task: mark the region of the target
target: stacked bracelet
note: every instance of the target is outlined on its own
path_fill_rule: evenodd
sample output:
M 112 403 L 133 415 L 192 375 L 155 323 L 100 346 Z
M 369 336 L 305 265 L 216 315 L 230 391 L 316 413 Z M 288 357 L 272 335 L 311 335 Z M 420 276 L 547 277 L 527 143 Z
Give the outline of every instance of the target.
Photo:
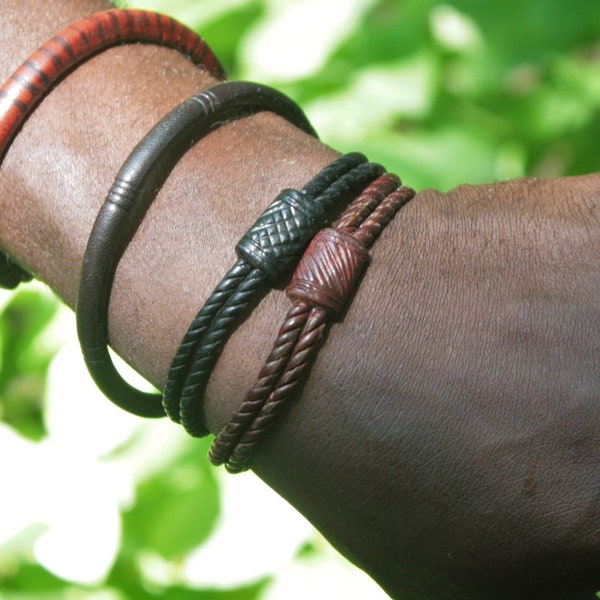
M 209 434 L 203 419 L 202 402 L 211 372 L 233 328 L 249 305 L 265 287 L 265 283 L 278 281 L 290 271 L 315 233 L 333 220 L 341 208 L 384 171 L 380 165 L 368 163 L 362 154 L 352 153 L 339 158 L 321 172 L 303 190 L 284 190 L 267 209 L 237 245 L 238 260 L 215 289 L 190 326 L 172 363 L 165 387 L 164 402 L 166 412 L 173 420 L 182 424 L 190 435 L 199 437 Z
M 59 79 L 93 54 L 122 43 L 147 42 L 175 49 L 187 56 L 195 64 L 205 69 L 218 79 L 225 79 L 224 72 L 219 62 L 207 44 L 191 30 L 169 17 L 144 10 L 119 10 L 115 9 L 98 13 L 75 23 L 55 35 L 30 56 L 11 76 L 0 89 L 0 162 L 18 130 L 41 99 Z M 14 288 L 21 281 L 30 280 L 31 276 L 14 263 L 5 253 L 0 250 L 0 287 Z
M 118 406 L 139 416 L 158 417 L 165 415 L 160 394 L 144 392 L 133 387 L 122 378 L 115 367 L 108 351 L 108 309 L 112 284 L 118 263 L 141 221 L 143 216 L 175 165 L 184 153 L 202 137 L 229 120 L 236 119 L 262 111 L 275 112 L 306 132 L 314 135 L 314 131 L 301 110 L 284 95 L 268 87 L 246 82 L 229 82 L 216 85 L 191 97 L 166 115 L 144 138 L 133 151 L 119 172 L 94 224 L 84 256 L 76 310 L 78 334 L 85 361 L 94 380 L 103 393 Z
M 236 246 L 238 258 L 188 328 L 169 370 L 164 394 L 142 392 L 125 381 L 115 367 L 108 350 L 108 312 L 111 290 L 118 263 L 149 207 L 179 159 L 197 141 L 225 123 L 264 111 L 274 112 L 312 136 L 317 135 L 299 107 L 277 90 L 249 82 L 220 83 L 189 98 L 163 118 L 134 149 L 118 174 L 95 221 L 83 259 L 76 311 L 79 340 L 90 374 L 103 393 L 118 406 L 139 416 L 156 417 L 167 415 L 196 437 L 208 434 L 201 405 L 212 370 L 232 331 L 250 305 L 256 303 L 268 288 L 288 275 L 304 250 L 309 246 L 286 292 L 295 301 L 257 383 L 231 421 L 216 438 L 209 459 L 235 473 L 247 468 L 251 455 L 307 372 L 329 320 L 342 309 L 368 258 L 368 248 L 398 209 L 415 194 L 379 165 L 369 163 L 361 153 L 350 153 L 337 158 L 301 190 L 283 189 Z M 57 34 L 30 57 L 0 89 L 0 162 L 19 128 L 43 96 L 58 80 L 90 55 L 121 43 L 145 41 L 176 49 L 219 79 L 224 79 L 224 71 L 209 47 L 195 33 L 168 17 L 140 10 L 109 10 L 78 22 Z M 12 287 L 31 277 L 0 249 L 0 287 Z M 342 208 L 359 195 L 332 229 L 326 229 Z
M 321 230 L 314 238 L 296 270 L 287 291 L 294 304 L 287 316 L 269 357 L 259 375 L 258 380 L 230 421 L 218 435 L 209 453 L 209 459 L 216 465 L 225 463 L 228 471 L 234 473 L 247 469 L 253 451 L 273 425 L 276 418 L 306 375 L 315 356 L 329 319 L 341 312 L 368 259 L 368 249 L 385 226 L 395 214 L 415 193 L 411 188 L 399 187 L 400 181 L 394 176 L 386 174 L 373 183 L 348 209 L 340 218 L 333 229 Z

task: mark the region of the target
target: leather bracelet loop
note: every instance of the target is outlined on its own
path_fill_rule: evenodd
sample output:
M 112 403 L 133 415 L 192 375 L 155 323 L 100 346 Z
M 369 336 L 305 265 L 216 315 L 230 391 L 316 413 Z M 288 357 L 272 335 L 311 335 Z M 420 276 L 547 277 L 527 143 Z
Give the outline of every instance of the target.
M 0 163 L 19 129 L 43 97 L 61 78 L 93 54 L 123 43 L 146 42 L 175 49 L 187 56 L 195 64 L 203 68 L 219 79 L 225 79 L 223 68 L 207 44 L 194 32 L 170 17 L 149 11 L 128 9 L 124 10 L 115 9 L 97 13 L 74 23 L 56 34 L 28 58 L 9 78 L 0 89 Z M 22 281 L 31 280 L 31 276 L 0 250 L 0 287 L 13 288 Z
M 202 402 L 211 372 L 233 328 L 251 301 L 255 302 L 259 294 L 265 291 L 265 283 L 273 277 L 271 272 L 252 267 L 245 259 L 240 259 L 233 268 L 240 269 L 247 264 L 247 275 L 235 286 L 228 286 L 229 272 L 212 295 L 191 324 L 173 361 L 167 380 L 164 393 L 165 410 L 171 419 L 182 424 L 190 435 L 201 437 L 208 434 L 203 417 Z M 291 250 L 276 250 L 277 254 L 288 255 L 288 266 L 297 261 L 309 240 L 319 229 L 332 220 L 343 204 L 355 196 L 385 170 L 379 165 L 365 162 L 366 158 L 357 152 L 340 157 L 315 177 L 296 198 L 306 204 L 310 201 L 321 215 L 310 232 L 302 232 L 305 243 L 301 246 L 292 241 Z M 263 232 L 263 218 L 251 229 L 247 239 L 252 239 L 257 231 Z M 278 245 L 281 240 L 277 235 L 274 239 L 266 235 L 261 242 L 266 247 L 271 243 Z M 320 193 L 313 199 L 306 193 L 307 188 Z M 221 293 L 226 285 L 230 290 L 227 295 Z M 268 207 L 264 214 L 270 215 L 272 210 Z M 326 188 L 325 181 L 330 183 Z
M 229 422 L 217 436 L 209 452 L 209 460 L 216 465 L 224 464 L 229 472 L 236 473 L 247 469 L 254 450 L 264 438 L 306 375 L 315 356 L 329 320 L 340 311 L 366 261 L 367 249 L 398 210 L 414 196 L 412 188 L 400 187 L 400 180 L 395 176 L 386 173 L 376 181 L 358 198 L 352 203 L 334 225 L 335 230 L 325 230 L 316 236 L 301 260 L 291 280 L 288 292 L 294 302 L 284 321 L 272 350 L 255 384 Z M 331 256 L 331 241 L 347 249 L 351 248 L 344 258 Z M 348 235 L 356 242 L 357 248 L 346 246 Z M 336 272 L 342 271 L 342 282 L 336 281 Z M 320 254 L 315 256 L 315 247 Z M 332 238 L 331 231 L 337 232 Z
M 181 414 L 187 405 L 192 405 L 193 399 L 182 406 L 181 398 L 183 389 L 187 385 L 188 395 L 198 394 L 202 382 L 203 372 L 212 370 L 210 363 L 220 343 L 224 344 L 223 336 L 227 334 L 236 317 L 236 312 L 240 314 L 246 310 L 248 303 L 243 301 L 248 294 L 241 291 L 248 289 L 250 282 L 258 289 L 263 283 L 263 277 L 268 275 L 268 271 L 256 269 L 247 261 L 241 258 L 234 265 L 215 288 L 188 328 L 172 361 L 164 388 L 163 400 L 166 413 L 175 422 L 181 422 Z M 359 153 L 349 153 L 338 158 L 323 169 L 299 192 L 294 191 L 296 200 L 300 199 L 311 200 L 332 190 L 337 194 L 340 190 L 340 179 L 348 173 L 366 163 L 366 157 Z M 207 434 L 199 409 L 190 408 L 196 423 L 189 426 L 199 436 Z M 195 360 L 195 371 L 201 375 L 189 376 L 192 365 Z M 253 234 L 247 234 L 241 239 L 252 238 Z M 210 337 L 205 337 L 210 327 Z M 288 196 L 293 192 L 283 191 Z M 217 337 L 217 347 L 213 341 Z M 198 349 L 202 342 L 204 348 Z M 200 379 L 200 387 L 196 384 Z
M 282 94 L 268 87 L 248 82 L 228 82 L 218 84 L 191 97 L 169 113 L 147 134 L 130 155 L 121 169 L 95 221 L 84 256 L 76 312 L 78 333 L 82 351 L 92 378 L 107 397 L 120 407 L 139 416 L 152 417 L 164 416 L 161 394 L 142 392 L 125 381 L 115 367 L 108 351 L 108 309 L 112 284 L 118 263 L 147 210 L 178 160 L 198 140 L 229 120 L 241 118 L 262 111 L 275 112 L 309 134 L 315 135 L 314 130 L 298 106 Z
M 0 288 L 9 289 L 13 289 L 20 285 L 18 284 L 33 280 L 33 276 L 20 267 L 10 256 L 1 249 L 0 250 Z

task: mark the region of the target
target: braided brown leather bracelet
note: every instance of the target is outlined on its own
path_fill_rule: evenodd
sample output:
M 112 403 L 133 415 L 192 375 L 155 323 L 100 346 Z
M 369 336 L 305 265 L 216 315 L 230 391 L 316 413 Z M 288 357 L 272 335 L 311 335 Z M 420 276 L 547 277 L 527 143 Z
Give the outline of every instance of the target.
M 175 49 L 187 56 L 196 65 L 202 67 L 218 79 L 224 79 L 225 75 L 222 67 L 210 48 L 196 33 L 168 16 L 144 10 L 122 10 L 114 9 L 97 13 L 74 23 L 56 34 L 29 57 L 9 78 L 0 89 L 0 163 L 19 129 L 45 94 L 66 74 L 90 56 L 106 49 L 123 43 L 146 42 Z M 22 281 L 30 280 L 31 276 L 13 262 L 13 260 L 0 249 L 0 287 L 13 288 Z
M 298 267 L 287 290 L 294 303 L 285 320 L 269 357 L 259 375 L 258 380 L 230 421 L 217 436 L 209 453 L 209 460 L 216 465 L 225 463 L 227 470 L 233 474 L 247 469 L 252 453 L 273 425 L 276 417 L 287 403 L 307 373 L 314 358 L 328 322 L 343 309 L 368 259 L 368 249 L 397 211 L 415 195 L 412 189 L 400 186 L 399 178 L 386 173 L 373 183 L 342 215 L 333 228 L 324 229 L 315 236 Z

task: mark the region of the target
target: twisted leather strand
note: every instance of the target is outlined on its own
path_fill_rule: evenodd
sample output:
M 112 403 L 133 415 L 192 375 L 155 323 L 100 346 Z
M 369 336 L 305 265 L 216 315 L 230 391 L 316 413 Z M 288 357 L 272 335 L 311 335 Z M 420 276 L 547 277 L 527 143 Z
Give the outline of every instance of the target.
M 269 396 L 275 388 L 289 362 L 298 340 L 306 325 L 311 308 L 305 303 L 293 305 L 286 318 L 271 352 L 259 374 L 257 382 L 247 395 L 240 407 L 233 415 L 230 421 L 217 436 L 209 452 L 209 459 L 216 465 L 225 463 L 249 426 L 258 415 Z M 334 225 L 351 233 L 363 222 L 388 194 L 398 188 L 400 181 L 395 175 L 385 174 L 372 183 L 366 190 L 348 206 Z
M 232 473 L 237 473 L 247 469 L 254 451 L 274 424 L 277 417 L 293 397 L 293 393 L 297 390 L 307 375 L 322 341 L 327 326 L 333 315 L 331 308 L 323 306 L 313 306 L 306 318 L 306 324 L 280 379 L 262 408 L 258 416 L 244 434 L 229 458 L 226 465 L 227 470 Z M 365 241 L 372 244 L 383 228 L 400 208 L 415 194 L 407 188 L 402 188 L 390 196 L 373 214 L 362 233 L 356 239 L 357 241 L 364 236 Z M 309 307 L 313 304 L 297 300 L 299 307 Z M 299 292 L 298 297 L 303 297 Z
M 163 393 L 163 404 L 166 414 L 175 422 L 181 422 L 180 412 L 180 398 L 195 354 L 201 341 L 217 315 L 235 293 L 253 267 L 242 257 L 232 267 L 213 291 L 190 325 L 171 363 Z M 359 153 L 348 153 L 335 160 L 320 171 L 301 191 L 306 201 L 313 200 L 317 196 L 324 193 L 330 188 L 343 176 L 366 161 L 366 157 Z M 191 428 L 199 434 L 204 434 L 205 428 L 201 425 L 202 417 L 200 415 Z M 244 311 L 246 307 L 240 307 L 240 313 Z M 239 304 L 239 299 L 234 301 Z
M 254 266 L 238 289 L 227 300 L 207 327 L 199 331 L 193 321 L 188 331 L 196 332 L 184 338 L 186 352 L 191 353 L 191 359 L 181 360 L 176 363 L 185 366 L 175 375 L 184 382 L 178 402 L 178 413 L 172 413 L 178 395 L 165 394 L 172 418 L 181 423 L 189 434 L 196 437 L 207 435 L 202 407 L 204 396 L 209 378 L 221 352 L 233 329 L 252 302 L 256 302 L 265 290 L 267 282 L 277 281 L 289 272 L 316 231 L 331 221 L 342 204 L 358 194 L 366 186 L 383 172 L 382 166 L 364 162 L 364 156 L 354 153 L 339 158 L 322 172 L 306 187 L 320 193 L 311 200 L 306 194 L 306 188 L 301 191 L 285 190 L 265 211 L 255 224 L 243 237 L 235 250 L 243 256 L 242 260 Z M 309 210 L 313 218 L 298 225 L 298 213 L 290 220 L 285 209 L 281 212 L 280 199 L 292 200 L 302 212 Z M 360 164 L 340 175 L 343 163 L 356 164 L 359 158 Z M 199 320 L 205 322 L 202 309 L 199 314 Z M 165 390 L 174 390 L 166 385 Z
M 284 95 L 268 87 L 248 82 L 228 82 L 216 85 L 193 96 L 174 109 L 155 125 L 133 151 L 123 165 L 95 221 L 84 255 L 76 308 L 77 328 L 82 351 L 90 374 L 103 393 L 118 406 L 134 414 L 147 417 L 160 417 L 165 415 L 161 394 L 142 392 L 126 382 L 115 368 L 108 350 L 108 311 L 111 289 L 118 263 L 139 225 L 144 215 L 177 162 L 189 148 L 201 138 L 228 121 L 248 116 L 261 111 L 270 111 L 278 114 L 309 134 L 317 135 L 299 107 Z
M 253 451 L 272 427 L 276 418 L 305 377 L 315 356 L 327 325 L 335 312 L 331 305 L 319 306 L 297 298 L 285 320 L 272 351 L 259 376 L 257 383 L 249 393 L 239 409 L 215 440 L 209 454 L 209 458 L 213 464 L 225 464 L 228 471 L 234 473 L 247 469 Z M 324 230 L 317 235 L 298 268 L 289 287 L 294 286 L 298 273 L 304 270 L 303 263 L 314 261 L 317 265 L 321 262 L 312 255 L 313 247 L 319 245 L 319 239 L 335 232 L 343 237 L 352 234 L 352 239 L 363 247 L 365 252 L 393 216 L 415 194 L 411 189 L 404 187 L 398 188 L 399 182 L 394 176 L 384 175 L 338 220 L 335 230 Z M 346 298 L 351 289 L 351 284 L 341 293 Z M 350 275 L 350 280 L 358 276 L 359 269 Z
M 30 56 L 9 78 L 0 89 L 0 163 L 19 129 L 40 101 L 59 80 L 78 65 L 92 55 L 119 44 L 137 42 L 145 42 L 172 48 L 187 56 L 195 64 L 203 68 L 219 79 L 225 79 L 223 68 L 207 44 L 195 33 L 174 19 L 157 13 L 140 10 L 121 10 L 115 9 L 94 14 L 69 26 L 55 35 Z M 0 249 L 0 287 L 14 288 L 22 281 L 30 280 L 31 276 L 18 266 Z

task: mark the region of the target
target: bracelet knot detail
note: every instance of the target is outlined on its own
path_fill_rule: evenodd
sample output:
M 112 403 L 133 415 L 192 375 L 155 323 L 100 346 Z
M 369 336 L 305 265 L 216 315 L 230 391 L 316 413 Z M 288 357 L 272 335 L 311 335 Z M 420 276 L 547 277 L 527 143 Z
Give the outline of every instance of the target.
M 385 173 L 375 180 L 353 201 L 331 227 L 320 231 L 309 245 L 292 276 L 287 292 L 293 305 L 287 315 L 256 382 L 230 420 L 217 436 L 209 452 L 209 460 L 215 465 L 224 464 L 229 473 L 238 473 L 248 469 L 254 451 L 272 428 L 278 417 L 294 396 L 310 370 L 312 363 L 323 340 L 328 323 L 344 309 L 369 260 L 368 250 L 400 208 L 413 198 L 415 191 L 404 186 L 396 175 Z
M 341 230 L 327 228 L 318 232 L 308 247 L 298 266 L 286 291 L 292 301 L 303 302 L 312 307 L 317 307 L 339 314 L 344 308 L 369 259 L 369 254 L 366 246 L 351 235 Z
M 239 257 L 244 259 L 255 268 L 259 269 L 271 280 L 278 280 L 291 270 L 299 255 L 309 242 L 324 219 L 324 206 L 317 203 L 308 202 L 304 192 L 292 189 L 285 189 L 276 198 L 241 239 L 235 248 Z

